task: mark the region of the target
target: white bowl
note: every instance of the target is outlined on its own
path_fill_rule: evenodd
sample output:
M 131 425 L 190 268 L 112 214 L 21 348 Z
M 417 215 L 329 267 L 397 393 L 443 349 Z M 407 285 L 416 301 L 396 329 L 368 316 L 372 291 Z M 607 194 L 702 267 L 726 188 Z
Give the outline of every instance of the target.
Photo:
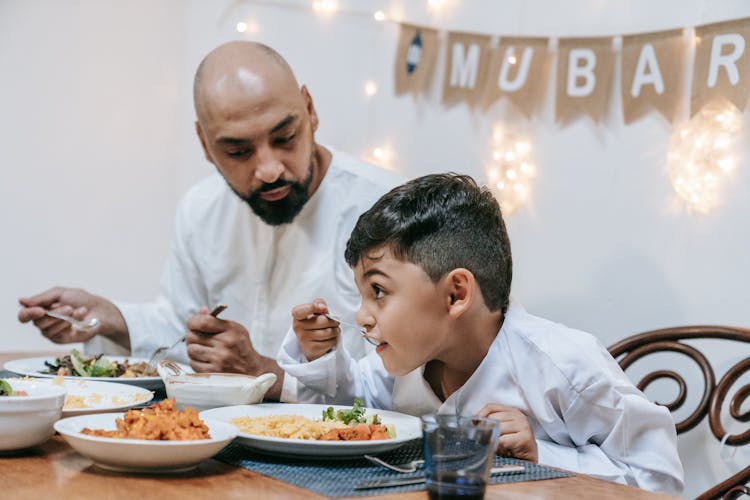
M 115 419 L 123 417 L 124 413 L 110 413 L 77 416 L 63 419 L 54 424 L 54 429 L 61 434 L 74 450 L 90 459 L 101 468 L 118 471 L 146 473 L 171 473 L 187 471 L 195 467 L 201 462 L 213 456 L 232 441 L 238 432 L 237 428 L 227 423 L 204 419 L 212 439 L 177 441 L 165 441 L 109 438 L 80 434 L 83 428 L 112 430 L 116 429 Z
M 54 432 L 53 425 L 61 416 L 66 394 L 66 388 L 51 385 L 47 382 L 33 380 L 18 380 L 14 379 L 9 381 L 14 391 L 26 391 L 28 396 L 0 396 L 0 450 L 14 450 L 26 448 L 43 443 L 52 436 Z
M 260 402 L 265 394 L 276 381 L 278 377 L 272 373 L 266 373 L 256 377 L 248 375 L 228 373 L 185 373 L 174 368 L 174 364 L 169 361 L 163 361 L 159 363 L 158 370 L 163 379 L 168 397 L 174 398 L 176 407 L 181 408 L 188 406 L 200 411 L 217 407 L 250 404 L 254 404 Z

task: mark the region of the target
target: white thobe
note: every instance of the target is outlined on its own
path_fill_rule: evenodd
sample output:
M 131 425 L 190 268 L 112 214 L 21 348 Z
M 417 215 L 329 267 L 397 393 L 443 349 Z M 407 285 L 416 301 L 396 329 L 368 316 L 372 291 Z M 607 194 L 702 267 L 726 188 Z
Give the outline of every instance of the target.
M 330 311 L 351 323 L 360 301 L 351 270 L 344 260 L 345 246 L 358 217 L 383 194 L 403 181 L 400 176 L 337 151 L 333 151 L 332 160 L 320 186 L 291 223 L 272 227 L 253 213 L 248 205 L 231 191 L 222 177 L 216 174 L 200 182 L 189 191 L 181 202 L 176 217 L 176 231 L 161 283 L 161 293 L 155 302 L 147 304 L 117 304 L 127 323 L 133 357 L 148 357 L 157 347 L 170 345 L 186 334 L 186 321 L 203 306 L 211 308 L 220 303 L 229 305 L 220 318 L 236 321 L 248 329 L 254 348 L 262 355 L 274 357 L 291 323 L 291 308 L 321 296 L 327 300 Z M 89 352 L 118 352 L 113 343 L 96 336 L 86 347 Z M 357 356 L 365 353 L 364 342 L 356 335 L 347 336 L 346 344 Z M 170 358 L 188 361 L 183 343 L 172 351 Z
M 278 357 L 281 366 L 296 378 L 296 401 L 350 404 L 354 398 L 362 398 L 367 406 L 395 410 L 418 416 L 428 413 L 476 414 L 486 403 L 499 403 L 519 409 L 528 417 L 537 442 L 540 463 L 665 493 L 678 494 L 683 488 L 683 469 L 677 453 L 675 426 L 668 410 L 651 402 L 629 380 L 617 363 L 594 336 L 528 314 L 518 303 L 511 302 L 502 327 L 481 364 L 464 385 L 442 402 L 423 378 L 424 366 L 402 377 L 389 376 L 375 352 L 355 362 L 341 347 L 316 360 L 306 363 L 292 330 L 288 333 Z M 294 390 L 286 393 L 292 398 Z

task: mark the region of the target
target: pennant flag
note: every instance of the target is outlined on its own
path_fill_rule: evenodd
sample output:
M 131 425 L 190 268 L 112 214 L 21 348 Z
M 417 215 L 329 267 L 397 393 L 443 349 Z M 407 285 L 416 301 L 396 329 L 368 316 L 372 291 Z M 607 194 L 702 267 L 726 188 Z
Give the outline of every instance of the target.
M 566 122 L 581 114 L 589 114 L 595 121 L 599 122 L 607 108 L 611 87 L 614 64 L 614 55 L 611 38 L 559 39 L 556 92 L 556 118 L 558 122 Z
M 549 65 L 548 38 L 512 38 L 501 38 L 499 46 L 491 51 L 483 102 L 484 106 L 488 108 L 497 100 L 502 97 L 508 97 L 528 118 L 532 115 L 543 100 Z
M 428 89 L 433 71 L 438 49 L 438 34 L 437 30 L 406 24 L 401 24 L 397 50 L 395 74 L 395 92 L 397 96 L 410 92 L 416 94 L 424 92 Z
M 691 101 L 691 116 L 695 115 L 707 103 L 717 97 L 723 97 L 730 101 L 741 111 L 745 108 L 750 88 L 750 19 L 750 18 L 696 27 L 695 31 L 697 39 Z
M 452 104 L 464 101 L 473 106 L 481 102 L 489 58 L 489 52 L 490 36 L 465 33 L 451 32 L 448 34 L 447 59 L 443 85 L 443 94 L 442 103 L 447 104 Z
M 621 91 L 624 120 L 627 125 L 652 110 L 657 109 L 671 124 L 675 118 L 681 94 L 681 82 L 683 73 L 685 46 L 681 29 L 662 32 L 623 37 L 621 84 Z

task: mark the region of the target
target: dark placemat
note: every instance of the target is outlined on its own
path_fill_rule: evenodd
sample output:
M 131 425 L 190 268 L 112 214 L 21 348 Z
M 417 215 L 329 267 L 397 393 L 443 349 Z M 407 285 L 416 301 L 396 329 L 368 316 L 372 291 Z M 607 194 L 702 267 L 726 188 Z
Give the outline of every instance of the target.
M 360 490 L 354 490 L 355 486 L 362 481 L 383 478 L 399 478 L 422 477 L 422 470 L 409 474 L 397 473 L 376 465 L 362 458 L 328 460 L 320 459 L 296 459 L 273 456 L 261 453 L 235 442 L 214 458 L 229 464 L 245 468 L 329 497 L 371 496 L 392 493 L 415 491 L 426 489 L 424 484 L 419 484 Z M 495 466 L 507 464 L 521 464 L 525 466 L 525 472 L 495 475 L 489 479 L 492 484 L 539 480 L 571 476 L 571 473 L 511 458 L 495 457 Z M 393 463 L 401 463 L 420 458 L 422 454 L 421 438 L 406 443 L 398 449 L 377 455 L 384 460 Z

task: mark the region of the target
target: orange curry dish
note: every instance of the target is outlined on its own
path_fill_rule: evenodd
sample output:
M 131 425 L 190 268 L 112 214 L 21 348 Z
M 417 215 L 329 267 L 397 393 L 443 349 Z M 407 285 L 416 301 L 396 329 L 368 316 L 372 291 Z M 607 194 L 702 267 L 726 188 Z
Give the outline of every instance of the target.
M 319 440 L 338 441 L 345 441 L 378 440 L 388 439 L 391 438 L 385 425 L 367 424 L 363 423 L 348 427 L 336 428 L 330 430 L 319 438 Z
M 208 428 L 200 418 L 196 410 L 187 406 L 184 411 L 175 410 L 174 405 L 174 399 L 167 399 L 142 410 L 129 410 L 122 417 L 116 419 L 116 430 L 93 429 L 85 428 L 80 433 L 93 436 L 126 439 L 161 440 L 191 440 L 210 439 Z

